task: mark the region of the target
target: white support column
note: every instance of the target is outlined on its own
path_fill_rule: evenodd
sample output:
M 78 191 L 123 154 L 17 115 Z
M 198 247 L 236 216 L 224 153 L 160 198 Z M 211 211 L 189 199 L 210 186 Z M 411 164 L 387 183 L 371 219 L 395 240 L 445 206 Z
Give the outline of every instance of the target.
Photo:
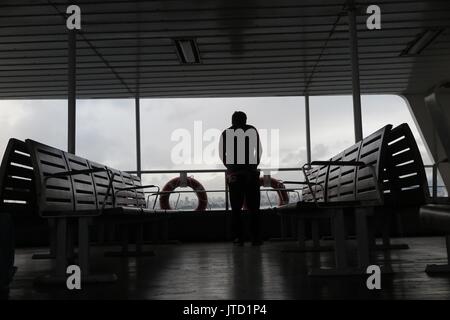
M 305 94 L 305 121 L 306 141 L 306 147 L 307 163 L 310 164 L 311 162 L 311 150 L 310 121 L 310 110 L 309 99 L 309 95 Z
M 141 164 L 141 138 L 140 117 L 140 99 L 138 94 L 135 98 L 135 106 L 136 126 L 135 124 L 136 130 L 136 162 L 137 168 L 136 168 L 138 177 L 141 177 L 141 169 L 142 171 Z
M 358 42 L 357 30 L 356 15 L 356 8 L 353 1 L 349 1 L 348 14 L 349 25 L 350 45 L 351 57 L 352 79 L 353 104 L 354 122 L 355 142 L 361 141 L 363 137 L 362 122 L 361 101 L 360 84 L 359 65 Z
M 68 30 L 68 152 L 75 154 L 76 144 L 76 30 L 75 29 L 71 30 Z

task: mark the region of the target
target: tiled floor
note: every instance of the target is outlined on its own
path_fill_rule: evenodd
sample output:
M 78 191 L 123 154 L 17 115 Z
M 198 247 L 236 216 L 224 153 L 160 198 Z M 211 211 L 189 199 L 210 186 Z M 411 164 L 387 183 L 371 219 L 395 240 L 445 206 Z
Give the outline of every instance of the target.
M 19 268 L 11 287 L 10 298 L 15 299 L 349 299 L 450 299 L 450 275 L 428 276 L 424 271 L 427 263 L 446 263 L 444 238 L 436 238 L 417 238 L 395 239 L 394 242 L 407 242 L 410 246 L 410 250 L 395 250 L 388 253 L 380 251 L 374 253 L 374 261 L 378 264 L 391 263 L 395 273 L 390 275 L 382 275 L 382 289 L 374 291 L 367 290 L 365 276 L 316 278 L 307 276 L 308 269 L 319 264 L 331 267 L 333 263 L 333 252 L 314 253 L 283 252 L 283 248 L 296 248 L 295 242 L 267 242 L 261 247 L 234 247 L 228 243 L 194 243 L 171 245 L 147 246 L 157 254 L 153 257 L 133 258 L 107 258 L 103 256 L 104 248 L 94 248 L 93 253 L 93 271 L 98 272 L 115 272 L 120 280 L 112 284 L 82 285 L 82 290 L 76 292 L 67 290 L 64 286 L 54 287 L 39 287 L 33 285 L 33 279 L 49 272 L 52 262 L 48 260 L 31 260 L 32 253 L 45 252 L 45 249 L 19 249 L 16 258 L 16 264 Z

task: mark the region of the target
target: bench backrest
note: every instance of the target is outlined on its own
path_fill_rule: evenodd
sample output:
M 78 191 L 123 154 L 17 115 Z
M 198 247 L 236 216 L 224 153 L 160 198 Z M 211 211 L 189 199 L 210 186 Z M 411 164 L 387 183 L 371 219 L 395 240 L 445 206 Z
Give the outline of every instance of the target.
M 61 150 L 30 140 L 23 142 L 15 139 L 11 139 L 3 159 L 0 180 L 0 188 L 2 203 L 9 198 L 22 200 L 26 201 L 27 206 L 34 210 L 36 208 L 40 215 L 44 217 L 87 216 L 100 214 L 108 187 L 113 176 L 112 187 L 105 205 L 105 209 L 120 207 L 145 207 L 146 203 L 143 190 L 132 190 L 116 193 L 120 189 L 142 185 L 139 177 L 99 164 Z M 49 177 L 56 173 L 94 169 L 103 168 L 104 171 L 54 177 Z M 26 191 L 21 199 L 17 190 L 21 184 L 26 183 Z M 10 179 L 16 176 L 28 178 L 24 182 Z M 10 164 L 20 160 L 23 165 L 18 167 Z M 9 192 L 11 185 L 15 192 L 13 197 Z
M 5 151 L 0 168 L 0 212 L 20 213 L 21 215 L 34 216 L 36 206 L 35 205 L 36 202 L 34 188 L 34 174 L 30 156 L 26 144 L 22 141 L 15 139 L 10 139 Z
M 408 125 L 402 124 L 391 130 L 386 140 L 386 161 L 381 175 L 383 183 L 383 190 L 386 204 L 407 206 L 410 205 L 420 205 L 429 201 L 429 191 L 428 184 L 421 155 L 414 137 Z
M 382 128 L 330 159 L 330 161 L 358 161 L 364 163 L 368 166 L 351 166 L 331 165 L 314 167 L 307 171 L 308 180 L 312 183 L 321 182 L 324 190 L 316 193 L 316 202 L 333 202 L 356 201 L 378 205 L 387 204 L 405 205 L 425 203 L 428 192 L 428 188 L 422 160 L 415 140 L 407 124 L 403 124 L 393 129 L 390 124 Z M 311 189 L 307 186 L 302 187 L 303 201 L 314 201 L 313 193 L 318 189 L 314 184 Z M 326 171 L 326 178 L 318 177 Z
M 314 197 L 319 201 L 324 201 L 326 180 L 328 167 L 326 166 L 317 166 L 307 171 L 308 178 L 312 184 L 311 188 L 305 186 L 302 191 L 302 195 L 303 201 L 314 201 Z

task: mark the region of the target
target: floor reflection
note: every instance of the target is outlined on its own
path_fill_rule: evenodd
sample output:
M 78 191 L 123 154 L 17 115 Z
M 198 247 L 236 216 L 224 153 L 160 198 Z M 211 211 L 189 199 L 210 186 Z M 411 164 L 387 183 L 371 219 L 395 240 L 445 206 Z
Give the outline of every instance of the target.
M 31 260 L 31 256 L 37 249 L 19 249 L 16 259 L 19 268 L 10 290 L 10 299 L 262 299 L 423 299 L 450 299 L 450 278 L 444 276 L 430 277 L 424 271 L 427 263 L 445 263 L 445 247 L 441 238 L 410 238 L 404 239 L 410 246 L 410 250 L 378 251 L 373 252 L 373 257 L 379 265 L 392 265 L 395 274 L 382 274 L 382 290 L 371 291 L 366 288 L 366 276 L 317 278 L 307 276 L 308 270 L 319 265 L 332 267 L 334 263 L 333 252 L 310 253 L 284 252 L 285 247 L 295 248 L 296 243 L 266 243 L 261 247 L 253 247 L 248 244 L 244 247 L 235 247 L 230 243 L 193 243 L 189 244 L 149 246 L 147 249 L 156 251 L 155 257 L 129 258 L 109 258 L 102 256 L 106 248 L 95 248 L 92 269 L 93 273 L 114 272 L 120 277 L 116 283 L 103 285 L 84 285 L 81 291 L 68 291 L 64 286 L 48 288 L 33 286 L 33 279 L 49 272 L 52 263 L 47 260 Z

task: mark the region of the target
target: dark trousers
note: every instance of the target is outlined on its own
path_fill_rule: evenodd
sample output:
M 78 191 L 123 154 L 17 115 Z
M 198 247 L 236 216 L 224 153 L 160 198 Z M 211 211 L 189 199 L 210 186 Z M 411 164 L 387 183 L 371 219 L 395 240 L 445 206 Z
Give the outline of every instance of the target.
M 245 203 L 250 215 L 251 231 L 252 241 L 261 241 L 261 220 L 259 211 L 260 203 L 259 171 L 247 171 L 249 172 L 227 173 L 227 179 L 229 188 L 230 200 L 232 211 L 232 227 L 233 237 L 244 241 L 244 232 L 241 209 Z

